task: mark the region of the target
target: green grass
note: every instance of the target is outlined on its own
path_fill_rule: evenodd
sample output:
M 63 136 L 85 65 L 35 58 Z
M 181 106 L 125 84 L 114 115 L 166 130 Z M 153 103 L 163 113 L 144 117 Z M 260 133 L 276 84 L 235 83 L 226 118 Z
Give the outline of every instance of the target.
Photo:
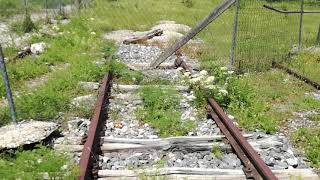
M 269 11 L 261 8 L 263 4 L 268 4 L 277 7 L 291 9 L 295 9 L 299 8 L 299 2 L 287 1 L 270 3 L 265 1 L 242 1 L 239 22 L 238 42 L 236 67 L 240 68 L 244 71 L 263 71 L 270 68 L 272 60 L 282 61 L 286 54 L 297 41 L 299 22 L 299 15 L 294 15 L 286 16 Z M 93 15 L 97 19 L 96 23 L 108 31 L 121 29 L 146 30 L 155 25 L 156 22 L 162 20 L 174 20 L 178 23 L 186 24 L 193 27 L 215 7 L 221 2 L 220 0 L 206 1 L 208 0 L 187 2 L 188 1 L 173 1 L 165 0 L 161 1 L 145 0 L 129 1 L 131 0 L 113 1 L 105 1 L 97 0 L 98 7 Z M 208 58 L 215 59 L 222 65 L 228 64 L 231 41 L 232 28 L 234 12 L 233 6 L 197 36 L 205 41 L 210 45 L 202 48 L 201 52 L 189 55 L 202 59 Z M 318 15 L 306 15 L 304 18 L 303 44 L 307 46 L 314 42 L 319 24 L 314 19 L 318 18 Z M 319 8 L 318 4 L 314 4 L 306 3 L 306 9 L 312 10 Z M 98 17 L 106 17 L 104 16 L 112 17 L 102 20 Z M 183 48 L 188 52 L 188 48 Z M 192 4 L 191 6 L 185 4 Z
M 139 93 L 143 100 L 143 108 L 137 112 L 137 117 L 142 121 L 149 124 L 153 127 L 158 130 L 161 137 L 178 136 L 186 135 L 194 127 L 194 123 L 190 121 L 182 122 L 181 119 L 181 113 L 179 109 L 180 103 L 180 99 L 179 95 L 177 91 L 173 89 L 165 89 L 157 87 L 151 86 L 143 86 Z
M 313 121 L 320 121 L 320 114 L 315 114 L 307 116 L 307 118 Z
M 293 136 L 293 139 L 296 144 L 305 151 L 306 154 L 308 159 L 311 160 L 312 165 L 317 168 L 320 168 L 320 150 L 319 152 L 320 146 L 320 131 L 319 127 L 316 127 L 312 128 L 302 128 L 295 132 Z
M 230 84 L 229 91 L 231 101 L 227 109 L 234 114 L 240 125 L 246 129 L 253 130 L 257 128 L 269 132 L 274 132 L 279 128 L 281 124 L 287 121 L 291 117 L 293 112 L 312 110 L 320 110 L 320 102 L 313 98 L 303 95 L 307 92 L 313 91 L 313 89 L 302 82 L 292 77 L 281 71 L 275 70 L 269 72 L 249 74 L 249 75 L 241 77 Z
M 49 79 L 45 86 L 42 86 L 33 91 L 14 98 L 19 119 L 27 119 L 32 118 L 38 120 L 52 120 L 56 118 L 60 112 L 64 112 L 81 113 L 79 112 L 72 112 L 70 105 L 70 99 L 87 93 L 78 86 L 79 81 L 100 81 L 106 73 L 110 70 L 114 71 L 117 80 L 126 83 L 133 83 L 142 79 L 142 73 L 131 71 L 124 65 L 113 61 L 109 61 L 103 65 L 96 65 L 94 62 L 106 56 L 111 56 L 115 50 L 114 44 L 102 40 L 99 35 L 104 31 L 95 25 L 95 22 L 89 20 L 85 13 L 72 17 L 72 22 L 60 28 L 61 35 L 57 37 L 53 37 L 47 36 L 40 39 L 50 45 L 50 48 L 42 55 L 37 58 L 29 57 L 21 61 L 14 63 L 8 63 L 8 74 L 14 91 L 18 90 L 23 92 L 27 90 L 21 84 L 25 81 L 39 76 L 48 73 L 49 69 L 48 65 L 57 65 L 63 63 L 68 63 L 71 65 L 66 69 L 57 71 L 49 74 Z M 7 124 L 10 120 L 7 107 L 0 110 L 0 125 Z M 90 34 L 91 30 L 97 32 L 96 36 Z M 33 38 L 33 41 L 38 41 L 37 38 Z M 87 11 L 94 11 L 89 9 Z
M 26 151 L 18 150 L 17 152 L 4 154 L 0 154 L 0 174 L 1 178 L 6 180 L 13 179 L 21 179 L 25 180 L 30 179 L 43 179 L 43 173 L 48 172 L 50 179 L 57 178 L 59 177 L 65 179 L 75 179 L 78 175 L 79 171 L 77 167 L 69 163 L 70 159 L 66 156 L 55 152 L 49 149 L 44 146 L 40 146 L 40 147 L 31 151 Z M 65 165 L 69 166 L 63 170 L 62 167 Z
M 318 83 L 320 83 L 320 75 L 319 77 L 320 71 L 320 53 L 311 53 L 306 51 L 298 54 L 298 56 L 293 59 L 288 63 L 289 67 L 293 69 L 299 73 Z
M 0 10 L 0 19 L 3 19 L 14 16 L 14 15 L 21 14 L 25 13 L 25 10 L 24 1 L 20 0 L 0 0 L 0 5 L 1 3 Z M 45 1 L 43 0 L 28 0 L 27 2 L 27 6 L 28 12 L 34 13 L 44 9 L 45 5 Z M 58 8 L 59 6 L 59 1 L 54 1 L 48 0 L 48 8 Z M 68 4 L 72 1 L 68 0 L 61 0 L 62 4 Z
M 217 158 L 223 158 L 223 153 L 220 147 L 219 146 L 219 145 L 214 144 L 212 148 L 212 154 Z

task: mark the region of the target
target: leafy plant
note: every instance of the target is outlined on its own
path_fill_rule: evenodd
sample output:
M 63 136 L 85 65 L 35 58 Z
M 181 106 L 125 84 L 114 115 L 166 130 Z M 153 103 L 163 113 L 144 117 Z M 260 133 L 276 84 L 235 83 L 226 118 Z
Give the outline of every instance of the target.
M 311 160 L 313 166 L 317 168 L 319 168 L 320 166 L 320 150 L 319 152 L 320 146 L 320 129 L 317 127 L 313 127 L 315 128 L 302 128 L 297 131 L 294 133 L 292 138 L 296 144 L 297 145 L 304 150 L 309 160 Z
M 194 126 L 193 122 L 189 121 L 181 122 L 181 114 L 179 111 L 180 98 L 176 90 L 170 89 L 165 89 L 158 87 L 146 86 L 141 89 L 139 93 L 143 100 L 143 108 L 138 111 L 137 115 L 139 119 L 146 123 L 148 123 L 153 127 L 157 129 L 162 137 L 175 136 L 179 136 L 187 134 Z
M 77 167 L 73 164 L 69 164 L 69 159 L 66 155 L 59 154 L 48 148 L 42 145 L 41 144 L 38 148 L 31 151 L 27 151 L 19 150 L 10 154 L 0 154 L 0 176 L 7 179 L 17 179 L 21 178 L 26 179 L 43 179 L 43 173 L 47 172 L 50 178 L 55 178 L 72 179 L 77 177 L 79 172 Z M 62 168 L 64 166 L 67 168 Z
M 313 121 L 320 121 L 320 114 L 315 114 L 307 116 L 307 118 Z
M 220 145 L 214 144 L 212 147 L 212 154 L 217 158 L 222 158 L 223 156 L 223 154 L 220 147 L 218 146 Z

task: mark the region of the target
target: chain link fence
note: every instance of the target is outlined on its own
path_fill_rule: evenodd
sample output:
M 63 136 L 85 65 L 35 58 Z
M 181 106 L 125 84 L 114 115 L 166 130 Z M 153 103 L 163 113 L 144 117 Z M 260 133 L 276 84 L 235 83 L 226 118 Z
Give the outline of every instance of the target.
M 263 71 L 269 69 L 274 61 L 281 62 L 286 60 L 290 55 L 290 53 L 295 53 L 299 48 L 300 13 L 288 14 L 281 13 L 265 8 L 264 5 L 270 6 L 283 11 L 301 11 L 301 0 L 239 0 L 239 7 L 237 25 L 234 54 L 230 54 L 232 43 L 232 34 L 234 30 L 234 18 L 236 10 L 235 5 L 224 13 L 201 32 L 194 39 L 200 38 L 205 41 L 206 45 L 199 54 L 188 54 L 201 59 L 211 59 L 214 61 L 219 61 L 223 65 L 228 65 L 231 58 L 233 59 L 232 65 L 240 72 L 257 71 Z M 199 1 L 186 0 L 180 1 L 166 1 L 156 2 L 148 0 L 142 1 L 138 0 L 134 1 L 115 1 L 108 2 L 108 7 L 105 7 L 105 12 L 110 14 L 110 26 L 112 30 L 126 29 L 143 31 L 148 30 L 162 20 L 173 20 L 179 23 L 193 27 L 218 5 L 223 1 L 217 0 L 209 1 L 205 0 Z M 320 22 L 320 14 L 308 14 L 303 14 L 302 35 L 302 48 L 309 47 L 315 44 Z M 320 10 L 320 0 L 304 0 L 304 10 Z M 183 49 L 187 52 L 190 48 L 187 44 Z
M 286 12 L 287 11 L 301 11 L 301 0 L 273 0 L 274 2 L 258 0 L 240 0 L 239 19 L 236 45 L 235 62 L 234 66 L 241 72 L 256 71 L 262 71 L 271 67 L 272 61 L 281 62 L 287 60 L 293 53 L 297 53 L 299 49 L 300 13 L 280 13 L 264 7 L 264 5 Z M 301 48 L 306 48 L 314 45 L 317 37 L 318 30 L 320 23 L 320 14 L 303 14 L 301 34 Z M 320 1 L 308 1 L 304 0 L 304 8 L 306 11 L 320 9 Z
M 24 15 L 26 12 L 31 15 L 36 16 L 36 15 L 40 16 L 44 14 L 45 13 L 49 16 L 53 16 L 68 13 L 72 10 L 80 10 L 81 8 L 85 8 L 90 6 L 94 1 L 95 0 L 0 0 L 0 18 L 4 20 L 10 18 L 14 17 L 18 15 Z M 34 17 L 36 21 L 38 17 Z
M 239 0 L 239 4 L 237 26 L 234 26 L 234 17 L 237 9 L 234 5 L 214 21 L 193 39 L 205 41 L 205 46 L 201 46 L 201 51 L 189 51 L 193 48 L 190 44 L 183 48 L 191 57 L 201 59 L 210 59 L 224 65 L 232 64 L 235 69 L 241 72 L 256 71 L 262 71 L 270 68 L 272 61 L 284 61 L 293 52 L 299 48 L 300 13 L 284 14 L 262 7 L 265 5 L 284 11 L 301 11 L 301 0 Z M 69 12 L 73 9 L 77 10 L 95 3 L 97 13 L 105 13 L 109 18 L 95 22 L 107 31 L 125 29 L 137 31 L 146 31 L 150 29 L 161 21 L 173 21 L 193 27 L 213 10 L 223 0 L 203 0 L 199 1 L 191 0 L 164 1 L 144 0 L 24 0 L 0 0 L 1 7 L 7 7 L 0 13 L 2 17 L 11 14 L 23 14 L 25 8 L 34 16 L 32 19 L 62 15 Z M 302 48 L 311 46 L 315 44 L 320 23 L 320 14 L 304 14 L 302 28 Z M 320 0 L 304 0 L 304 10 L 320 10 Z M 235 43 L 232 43 L 233 37 L 234 27 L 237 27 Z M 230 55 L 231 48 L 234 44 L 234 55 Z M 229 63 L 231 58 L 233 63 Z

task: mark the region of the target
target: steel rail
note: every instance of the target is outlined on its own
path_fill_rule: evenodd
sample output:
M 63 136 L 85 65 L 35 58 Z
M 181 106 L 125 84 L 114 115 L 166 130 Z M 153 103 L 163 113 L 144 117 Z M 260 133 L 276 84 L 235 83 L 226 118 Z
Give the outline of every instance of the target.
M 236 127 L 216 101 L 212 98 L 208 98 L 208 115 L 212 117 L 215 121 L 224 135 L 225 135 L 230 144 L 244 165 L 244 172 L 249 179 L 253 178 L 254 179 L 261 179 L 274 180 L 278 179 L 272 172 L 270 169 L 261 158 L 258 154 L 243 136 L 239 129 Z
M 303 11 L 305 10 L 301 11 L 285 11 L 277 9 L 273 7 L 267 5 L 263 5 L 264 8 L 277 12 L 283 14 L 302 14 L 300 13 L 305 14 L 320 14 L 320 11 Z
M 292 75 L 298 79 L 299 79 L 312 86 L 318 90 L 320 90 L 320 84 L 304 76 L 293 70 L 286 67 L 275 62 L 273 62 L 272 65 L 275 68 L 281 69 L 287 72 L 288 74 Z
M 110 91 L 112 86 L 112 79 L 113 75 L 109 72 L 104 78 L 103 82 L 100 88 L 100 91 L 98 100 L 95 106 L 94 114 L 93 115 L 91 119 L 91 122 L 90 127 L 88 133 L 88 137 L 86 142 L 82 151 L 82 154 L 80 160 L 80 175 L 78 179 L 80 180 L 84 180 L 93 179 L 94 176 L 92 170 L 93 172 L 94 163 L 97 163 L 95 157 L 96 154 L 98 154 L 100 147 L 100 139 L 99 135 L 101 131 L 103 126 L 103 122 L 107 119 L 107 115 L 105 111 L 106 106 L 109 102 Z

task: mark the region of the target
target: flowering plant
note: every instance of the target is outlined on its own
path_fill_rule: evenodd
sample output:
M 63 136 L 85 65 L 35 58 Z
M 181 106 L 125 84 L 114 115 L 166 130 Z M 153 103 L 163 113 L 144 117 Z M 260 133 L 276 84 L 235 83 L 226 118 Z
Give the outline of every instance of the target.
M 216 70 L 214 76 L 209 75 L 209 73 L 205 70 L 203 70 L 198 73 L 192 74 L 192 76 L 190 72 L 184 72 L 183 68 L 179 68 L 176 70 L 180 73 L 178 73 L 182 78 L 183 83 L 188 84 L 195 93 L 196 97 L 197 97 L 196 104 L 198 106 L 202 106 L 206 103 L 206 98 L 210 97 L 214 97 L 222 106 L 227 106 L 229 102 L 228 92 L 227 89 L 229 80 L 232 78 L 233 72 L 234 71 L 228 71 L 226 67 L 222 67 L 222 68 Z

